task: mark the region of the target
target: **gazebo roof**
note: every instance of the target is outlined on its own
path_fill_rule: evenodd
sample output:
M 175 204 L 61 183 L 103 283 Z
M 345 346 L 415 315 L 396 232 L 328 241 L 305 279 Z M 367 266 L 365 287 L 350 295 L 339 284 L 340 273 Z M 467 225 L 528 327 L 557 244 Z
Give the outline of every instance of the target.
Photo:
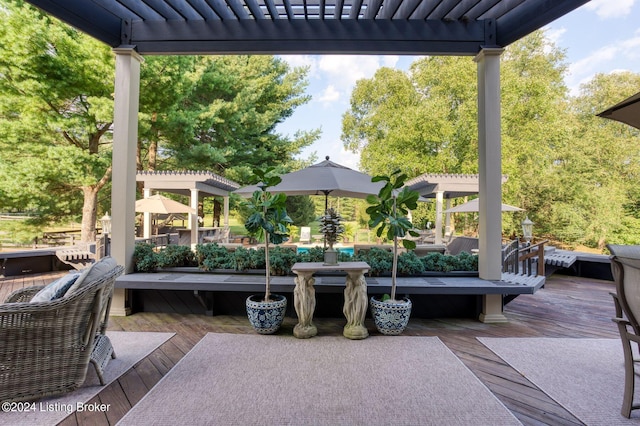
M 588 0 L 206 0 L 27 0 L 32 4 L 113 47 L 134 46 L 140 54 L 299 53 L 312 54 L 346 53 L 357 54 L 439 54 L 476 55 L 482 48 L 506 46 L 588 2 Z
M 239 188 L 239 184 L 211 172 L 205 171 L 139 171 L 136 175 L 136 181 L 144 183 L 144 188 L 190 196 L 192 189 L 197 189 L 200 195 L 209 196 L 228 196 L 230 191 L 233 191 Z
M 478 194 L 479 190 L 479 174 L 431 174 L 427 173 L 407 181 L 405 185 L 411 189 L 419 192 L 422 197 L 429 198 L 435 198 L 437 192 L 443 192 L 443 198 L 455 198 L 468 196 Z M 507 175 L 502 175 L 502 183 L 507 182 Z

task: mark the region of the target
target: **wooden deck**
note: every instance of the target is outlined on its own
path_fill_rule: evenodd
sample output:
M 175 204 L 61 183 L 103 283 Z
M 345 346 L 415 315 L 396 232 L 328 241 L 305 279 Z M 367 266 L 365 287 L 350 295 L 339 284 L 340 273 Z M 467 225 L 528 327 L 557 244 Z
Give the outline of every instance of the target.
M 514 414 L 525 425 L 576 425 L 583 424 L 476 340 L 479 336 L 502 337 L 564 337 L 617 338 L 618 334 L 612 321 L 613 305 L 609 292 L 614 290 L 613 282 L 566 276 L 554 275 L 548 279 L 544 288 L 532 295 L 521 295 L 507 305 L 505 313 L 511 322 L 504 324 L 485 324 L 469 319 L 411 319 L 404 335 L 438 336 Z M 221 316 L 209 317 L 194 313 L 187 297 L 183 300 L 168 292 L 151 292 L 148 296 L 150 305 L 170 307 L 169 312 L 163 313 L 144 312 L 125 317 L 112 317 L 109 329 L 115 330 L 136 331 L 163 331 L 176 332 L 175 336 L 105 389 L 92 402 L 111 404 L 111 409 L 106 413 L 78 413 L 70 415 L 60 424 L 67 425 L 101 425 L 114 424 L 134 405 L 208 332 L 241 333 L 254 333 L 245 316 Z M 32 278 L 12 277 L 0 283 L 0 297 L 2 301 L 10 290 L 31 284 L 32 280 L 43 282 L 49 280 L 49 276 Z M 345 320 L 341 318 L 333 319 L 314 319 L 320 335 L 341 335 Z M 280 333 L 291 334 L 296 318 L 287 318 Z M 368 319 L 366 324 L 372 335 L 376 334 L 374 325 Z

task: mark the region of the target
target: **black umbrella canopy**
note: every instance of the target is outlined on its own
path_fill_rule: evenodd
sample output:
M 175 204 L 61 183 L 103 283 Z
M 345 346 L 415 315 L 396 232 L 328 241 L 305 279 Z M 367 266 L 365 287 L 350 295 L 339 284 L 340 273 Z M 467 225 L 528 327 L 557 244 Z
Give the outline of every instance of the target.
M 371 176 L 330 161 L 328 155 L 324 161 L 301 170 L 281 175 L 282 180 L 280 184 L 268 189 L 271 193 L 284 193 L 288 195 L 320 195 L 341 197 L 364 198 L 371 194 L 377 194 L 385 182 L 371 182 Z M 252 195 L 255 191 L 260 189 L 258 185 L 251 185 L 237 189 L 234 193 L 247 197 Z
M 608 109 L 596 115 L 600 117 L 615 120 L 629 125 L 636 128 L 640 129 L 640 92 L 639 92 Z

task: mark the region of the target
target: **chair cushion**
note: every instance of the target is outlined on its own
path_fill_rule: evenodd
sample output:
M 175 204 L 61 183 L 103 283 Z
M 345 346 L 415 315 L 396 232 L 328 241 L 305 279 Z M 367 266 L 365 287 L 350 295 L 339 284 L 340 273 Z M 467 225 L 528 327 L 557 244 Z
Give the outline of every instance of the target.
M 84 285 L 91 283 L 101 278 L 105 274 L 117 267 L 117 262 L 111 257 L 108 256 L 103 258 L 99 261 L 94 263 L 88 267 L 82 270 L 80 275 L 73 285 L 69 288 L 64 296 L 68 296 L 79 289 Z
M 50 283 L 32 297 L 31 302 L 44 302 L 54 300 L 64 296 L 70 287 L 76 282 L 80 275 L 77 271 L 74 271 Z

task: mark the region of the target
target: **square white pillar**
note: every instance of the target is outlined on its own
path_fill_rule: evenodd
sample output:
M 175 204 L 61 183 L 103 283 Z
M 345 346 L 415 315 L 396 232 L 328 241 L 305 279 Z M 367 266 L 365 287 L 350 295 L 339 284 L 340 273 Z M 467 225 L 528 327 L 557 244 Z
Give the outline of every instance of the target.
M 499 280 L 501 276 L 501 242 L 502 238 L 501 195 L 501 134 L 500 85 L 500 56 L 505 49 L 489 48 L 483 50 L 476 56 L 478 84 L 478 109 L 479 179 L 479 278 L 490 280 Z
M 136 158 L 140 80 L 140 65 L 143 59 L 130 45 L 113 49 L 116 56 L 113 147 L 112 160 L 112 231 L 111 254 L 119 264 L 125 266 L 125 273 L 133 272 L 133 255 L 135 244 L 135 209 L 136 187 Z M 115 289 L 111 311 L 111 315 L 125 315 L 130 313 L 127 297 L 127 291 L 123 289 Z

